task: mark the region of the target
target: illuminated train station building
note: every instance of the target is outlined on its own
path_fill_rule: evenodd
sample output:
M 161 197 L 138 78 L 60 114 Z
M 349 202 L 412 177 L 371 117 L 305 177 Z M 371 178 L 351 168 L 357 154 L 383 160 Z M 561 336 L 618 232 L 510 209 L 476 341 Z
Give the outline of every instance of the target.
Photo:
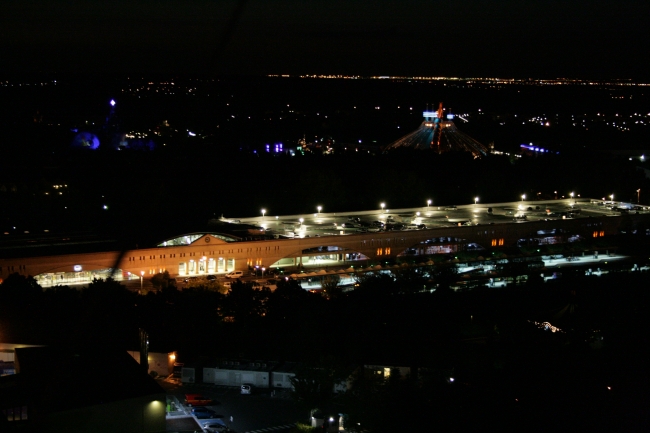
M 586 239 L 607 237 L 624 232 L 637 232 L 645 235 L 650 226 L 650 213 L 617 215 L 531 221 L 513 221 L 475 225 L 460 222 L 418 230 L 403 230 L 372 232 L 356 232 L 341 230 L 336 233 L 323 233 L 317 236 L 286 238 L 282 236 L 261 238 L 243 238 L 216 232 L 192 233 L 166 240 L 153 247 L 123 251 L 92 252 L 51 255 L 9 257 L 6 250 L 0 260 L 0 280 L 14 273 L 33 276 L 43 286 L 88 283 L 94 278 L 105 278 L 112 275 L 116 280 L 149 278 L 158 273 L 167 271 L 171 277 L 221 275 L 236 270 L 247 271 L 252 268 L 315 269 L 327 267 L 340 269 L 366 267 L 388 262 L 393 265 L 401 262 L 420 264 L 439 254 L 453 254 L 462 251 L 571 243 Z

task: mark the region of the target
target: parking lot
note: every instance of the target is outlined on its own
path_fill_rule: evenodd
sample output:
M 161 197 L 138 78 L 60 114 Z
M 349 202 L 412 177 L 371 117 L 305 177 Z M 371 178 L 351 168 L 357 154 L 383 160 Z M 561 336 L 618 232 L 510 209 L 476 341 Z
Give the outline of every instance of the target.
M 206 384 L 192 384 L 180 385 L 174 382 L 160 381 L 167 391 L 168 395 L 173 396 L 181 403 L 180 411 L 172 412 L 168 418 L 168 431 L 202 431 L 199 423 L 204 420 L 195 418 L 191 413 L 191 407 L 184 405 L 185 394 L 194 393 L 199 393 L 213 400 L 213 404 L 205 407 L 215 412 L 214 419 L 220 419 L 233 430 L 239 433 L 253 432 L 264 429 L 269 432 L 279 432 L 288 430 L 295 422 L 308 422 L 308 414 L 300 414 L 287 391 L 273 395 L 270 390 L 255 388 L 250 395 L 241 395 L 240 388 L 220 386 Z
M 534 200 L 524 200 L 506 203 L 476 203 L 461 205 L 431 206 L 403 209 L 390 209 L 382 205 L 382 209 L 356 212 L 328 213 L 320 212 L 312 214 L 279 216 L 262 218 L 256 217 L 249 217 L 237 219 L 241 223 L 252 224 L 265 229 L 267 233 L 280 238 L 299 238 L 343 235 L 390 230 L 420 230 L 426 228 L 465 225 L 485 225 L 532 221 L 619 215 L 623 213 L 648 213 L 647 208 L 626 203 L 580 198 L 564 198 L 566 199 L 540 201 Z

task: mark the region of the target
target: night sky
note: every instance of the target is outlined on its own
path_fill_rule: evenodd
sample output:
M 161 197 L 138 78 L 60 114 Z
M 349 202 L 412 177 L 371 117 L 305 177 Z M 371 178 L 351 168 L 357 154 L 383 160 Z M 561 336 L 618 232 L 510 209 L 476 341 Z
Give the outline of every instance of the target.
M 443 1 L 393 0 L 222 0 L 4 0 L 0 8 L 0 73 L 47 71 L 92 73 L 135 72 L 240 74 L 337 74 L 470 77 L 479 76 L 527 78 L 629 78 L 648 81 L 647 56 L 650 46 L 646 21 L 650 15 L 650 3 L 636 0 L 609 1 L 591 0 L 554 1 L 498 0 Z

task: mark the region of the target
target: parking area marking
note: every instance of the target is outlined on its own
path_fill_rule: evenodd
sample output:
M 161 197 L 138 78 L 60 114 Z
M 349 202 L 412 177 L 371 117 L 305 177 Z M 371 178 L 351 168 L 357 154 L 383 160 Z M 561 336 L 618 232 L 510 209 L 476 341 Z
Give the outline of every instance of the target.
M 244 432 L 247 433 L 263 433 L 276 431 L 283 430 L 287 430 L 295 426 L 295 423 L 291 424 L 289 424 L 281 426 L 267 428 L 254 430 L 252 431 Z

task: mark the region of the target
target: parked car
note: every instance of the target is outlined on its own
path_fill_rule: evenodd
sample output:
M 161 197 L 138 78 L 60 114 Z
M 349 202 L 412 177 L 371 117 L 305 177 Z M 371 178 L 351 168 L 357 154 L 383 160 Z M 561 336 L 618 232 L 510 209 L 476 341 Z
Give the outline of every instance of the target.
M 213 418 L 217 415 L 215 411 L 211 409 L 204 407 L 194 407 L 191 411 L 192 415 L 194 416 L 198 419 L 202 419 Z
M 213 404 L 213 400 L 200 394 L 185 394 L 185 402 L 189 407 L 196 406 L 205 406 Z
M 449 206 L 448 206 L 443 209 L 445 210 L 457 210 L 457 206 L 453 205 Z
M 230 432 L 230 431 L 224 422 L 220 419 L 213 419 L 208 421 L 204 421 L 201 425 L 204 431 L 212 433 L 216 432 L 221 433 Z
M 226 274 L 225 277 L 228 278 L 234 279 L 243 277 L 243 271 L 233 271 L 231 272 Z
M 240 390 L 241 394 L 251 394 L 252 392 L 252 385 L 248 384 L 242 384 Z
M 216 280 L 218 278 L 214 275 L 207 275 L 206 278 L 207 280 L 212 281 Z

